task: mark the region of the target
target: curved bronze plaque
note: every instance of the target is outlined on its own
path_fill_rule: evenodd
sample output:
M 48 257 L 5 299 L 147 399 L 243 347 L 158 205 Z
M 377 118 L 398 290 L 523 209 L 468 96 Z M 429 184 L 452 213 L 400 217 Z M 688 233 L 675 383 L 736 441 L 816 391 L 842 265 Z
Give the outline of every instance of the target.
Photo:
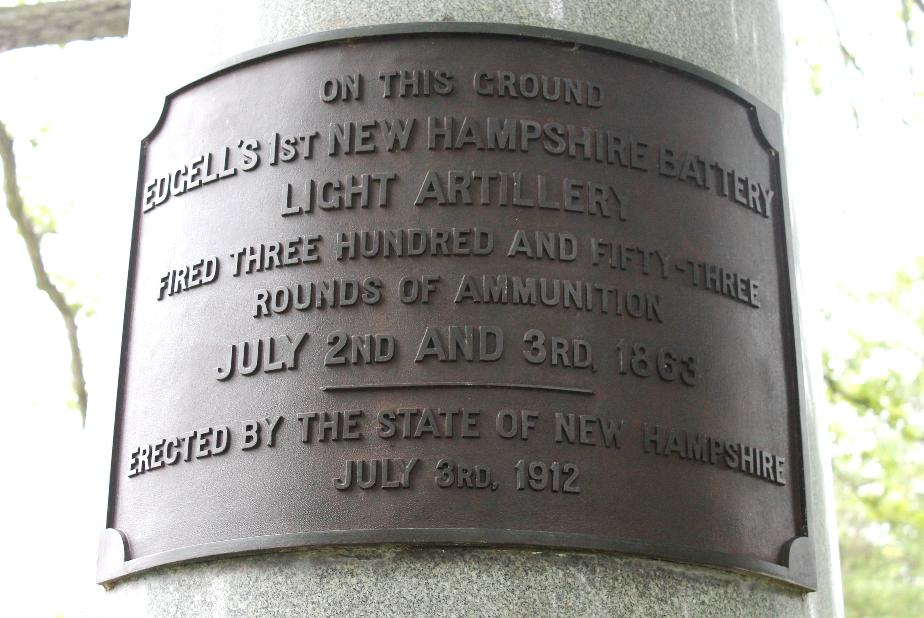
M 797 368 L 778 118 L 741 92 L 688 66 L 598 39 L 537 29 L 457 24 L 367 29 L 310 37 L 246 57 L 170 95 L 160 122 L 142 146 L 106 535 L 101 558 L 100 580 L 182 560 L 292 546 L 379 542 L 517 545 L 613 550 L 759 572 L 809 588 L 815 574 L 806 525 Z

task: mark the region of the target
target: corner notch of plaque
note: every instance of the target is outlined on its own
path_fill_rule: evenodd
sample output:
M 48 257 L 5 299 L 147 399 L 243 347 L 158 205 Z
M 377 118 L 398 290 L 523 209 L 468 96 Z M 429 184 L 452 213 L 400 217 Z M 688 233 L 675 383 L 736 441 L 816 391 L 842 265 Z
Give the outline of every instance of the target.
M 798 338 L 780 118 L 773 110 L 729 82 L 683 61 L 605 39 L 532 27 L 467 23 L 428 23 L 359 28 L 311 35 L 246 53 L 169 94 L 140 155 L 106 526 L 100 541 L 98 578 L 103 584 L 161 565 L 294 547 L 383 543 L 501 546 L 620 552 L 769 576 L 807 591 L 816 587 L 813 541 L 808 534 Z M 184 497 L 191 487 L 201 499 L 194 509 Z

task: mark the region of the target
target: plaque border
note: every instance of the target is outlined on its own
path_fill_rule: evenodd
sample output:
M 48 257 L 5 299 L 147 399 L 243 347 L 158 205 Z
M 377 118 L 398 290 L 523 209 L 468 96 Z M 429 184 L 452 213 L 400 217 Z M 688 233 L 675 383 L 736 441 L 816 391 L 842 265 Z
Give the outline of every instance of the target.
M 514 24 L 471 22 L 414 22 L 330 30 L 304 35 L 257 48 L 229 58 L 212 69 L 167 94 L 155 126 L 141 142 L 134 209 L 109 476 L 106 528 L 100 535 L 96 582 L 107 586 L 124 577 L 161 566 L 308 547 L 357 546 L 387 544 L 411 546 L 528 547 L 555 550 L 606 551 L 722 569 L 761 574 L 808 592 L 817 589 L 814 542 L 808 526 L 807 475 L 803 438 L 809 429 L 800 406 L 806 400 L 798 307 L 792 300 L 797 297 L 790 210 L 782 145 L 782 121 L 779 114 L 755 96 L 726 79 L 696 65 L 664 54 L 610 39 L 562 30 Z M 309 47 L 395 37 L 424 37 L 432 35 L 451 35 L 494 38 L 520 38 L 578 46 L 653 64 L 697 81 L 737 101 L 747 109 L 755 137 L 771 158 L 771 175 L 780 188 L 780 216 L 773 219 L 780 288 L 784 363 L 788 384 L 788 411 L 795 423 L 790 438 L 801 472 L 798 480 L 801 506 L 801 533 L 782 547 L 779 563 L 744 556 L 663 543 L 590 534 L 484 528 L 403 528 L 342 530 L 264 535 L 196 544 L 131 559 L 128 538 L 113 526 L 113 507 L 121 441 L 124 393 L 135 276 L 147 145 L 161 130 L 173 97 L 232 70 Z

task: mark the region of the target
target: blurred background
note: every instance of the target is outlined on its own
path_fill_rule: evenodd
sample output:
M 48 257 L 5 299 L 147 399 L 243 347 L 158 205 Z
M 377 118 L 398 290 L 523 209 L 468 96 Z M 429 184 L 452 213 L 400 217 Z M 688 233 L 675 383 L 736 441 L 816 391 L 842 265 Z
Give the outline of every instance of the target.
M 0 518 L 6 557 L 0 564 L 3 614 L 44 616 L 91 616 L 100 590 L 94 583 L 97 535 L 105 523 L 106 479 L 114 403 L 138 147 L 158 116 L 162 102 L 148 95 L 181 84 L 153 84 L 136 67 L 145 66 L 126 34 L 128 0 L 66 0 L 74 9 L 62 19 L 31 3 L 0 1 L 0 140 L 4 186 L 0 218 Z M 853 617 L 924 616 L 924 235 L 924 2 L 920 0 L 782 0 L 787 51 L 786 152 L 799 255 L 800 301 L 819 412 L 830 432 L 846 615 Z

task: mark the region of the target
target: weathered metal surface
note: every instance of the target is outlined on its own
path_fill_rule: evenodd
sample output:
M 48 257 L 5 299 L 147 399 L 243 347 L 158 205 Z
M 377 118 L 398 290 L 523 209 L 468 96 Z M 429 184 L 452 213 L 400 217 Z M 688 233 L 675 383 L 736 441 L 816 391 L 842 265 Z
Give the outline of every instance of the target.
M 760 572 L 809 588 L 815 579 L 806 527 L 797 366 L 778 117 L 738 91 L 687 66 L 597 39 L 525 28 L 435 25 L 352 31 L 297 41 L 238 61 L 170 95 L 159 124 L 142 146 L 112 469 L 110 507 L 100 566 L 102 582 L 161 563 L 302 545 L 377 542 L 522 545 L 615 550 Z

